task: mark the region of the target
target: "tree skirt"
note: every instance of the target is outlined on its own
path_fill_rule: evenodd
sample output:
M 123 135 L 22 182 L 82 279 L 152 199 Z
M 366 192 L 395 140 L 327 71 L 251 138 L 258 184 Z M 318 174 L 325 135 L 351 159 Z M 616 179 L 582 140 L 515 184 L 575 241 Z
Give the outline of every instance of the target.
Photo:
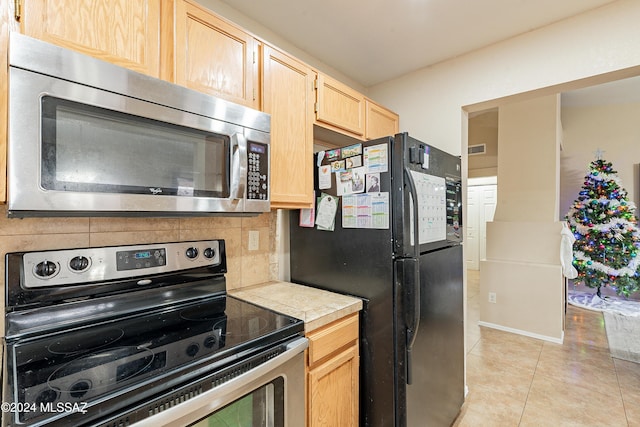
M 621 297 L 612 297 L 599 298 L 596 294 L 569 290 L 568 295 L 568 302 L 572 305 L 592 310 L 603 312 L 611 357 L 640 363 L 640 301 L 628 300 Z
M 640 301 L 628 300 L 621 297 L 608 296 L 600 299 L 595 293 L 591 293 L 578 291 L 568 290 L 568 303 L 575 306 L 592 310 L 622 314 L 622 315 L 634 317 L 640 317 Z

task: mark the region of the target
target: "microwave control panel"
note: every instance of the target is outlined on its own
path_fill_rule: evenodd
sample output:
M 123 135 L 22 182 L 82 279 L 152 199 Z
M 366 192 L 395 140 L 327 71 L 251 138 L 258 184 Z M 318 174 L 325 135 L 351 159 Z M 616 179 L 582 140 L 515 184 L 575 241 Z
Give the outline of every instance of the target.
M 248 177 L 247 198 L 251 200 L 268 200 L 269 190 L 268 185 L 268 169 L 269 165 L 268 156 L 268 144 L 249 141 L 248 146 Z

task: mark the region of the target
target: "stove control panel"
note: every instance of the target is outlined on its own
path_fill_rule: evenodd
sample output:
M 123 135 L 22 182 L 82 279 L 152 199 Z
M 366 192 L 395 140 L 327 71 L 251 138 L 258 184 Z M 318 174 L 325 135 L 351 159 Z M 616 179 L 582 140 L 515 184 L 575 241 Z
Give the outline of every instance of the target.
M 137 276 L 171 272 L 199 267 L 214 266 L 220 264 L 225 255 L 221 249 L 225 246 L 218 240 L 206 240 L 202 241 L 179 242 L 144 245 L 87 248 L 34 252 L 24 253 L 23 258 L 25 273 L 24 285 L 28 288 L 75 285 L 85 283 L 131 278 Z
M 146 268 L 162 266 L 166 265 L 166 251 L 164 247 L 158 247 L 158 248 L 139 250 L 134 250 L 118 251 L 116 255 L 117 271 L 129 270 L 134 270 Z M 189 251 L 191 248 L 186 251 L 187 258 L 189 256 Z

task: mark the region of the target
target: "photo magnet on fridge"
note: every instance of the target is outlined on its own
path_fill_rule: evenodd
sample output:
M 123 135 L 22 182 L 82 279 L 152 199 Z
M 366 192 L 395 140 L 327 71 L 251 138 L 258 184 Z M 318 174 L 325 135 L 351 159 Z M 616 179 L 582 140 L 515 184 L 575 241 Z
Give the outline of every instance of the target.
M 318 167 L 318 188 L 321 190 L 326 189 L 330 189 L 332 185 L 331 178 L 332 171 L 330 165 L 322 165 Z
M 356 156 L 362 154 L 362 145 L 363 144 L 360 143 L 345 147 L 344 147 L 340 150 L 342 150 L 342 154 L 341 154 L 343 159 L 350 157 Z
M 340 161 L 335 161 L 331 163 L 332 172 L 340 172 L 345 170 L 345 161 L 343 160 L 338 160 Z
M 327 161 L 331 161 L 336 160 L 340 158 L 341 150 L 342 149 L 332 149 L 334 150 L 329 150 L 325 152 L 325 157 Z
M 357 156 L 350 157 L 345 159 L 346 167 L 346 169 L 349 169 L 362 166 L 362 156 L 359 155 Z

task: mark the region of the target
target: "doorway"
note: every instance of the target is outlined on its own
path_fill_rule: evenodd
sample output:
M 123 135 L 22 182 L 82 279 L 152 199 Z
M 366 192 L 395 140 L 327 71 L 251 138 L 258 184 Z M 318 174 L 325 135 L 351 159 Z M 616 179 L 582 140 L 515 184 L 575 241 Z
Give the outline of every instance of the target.
M 466 259 L 466 268 L 469 270 L 479 270 L 480 260 L 486 259 L 486 223 L 493 220 L 496 207 L 497 197 L 497 177 L 476 178 L 472 178 L 468 179 L 467 188 L 467 214 Z

